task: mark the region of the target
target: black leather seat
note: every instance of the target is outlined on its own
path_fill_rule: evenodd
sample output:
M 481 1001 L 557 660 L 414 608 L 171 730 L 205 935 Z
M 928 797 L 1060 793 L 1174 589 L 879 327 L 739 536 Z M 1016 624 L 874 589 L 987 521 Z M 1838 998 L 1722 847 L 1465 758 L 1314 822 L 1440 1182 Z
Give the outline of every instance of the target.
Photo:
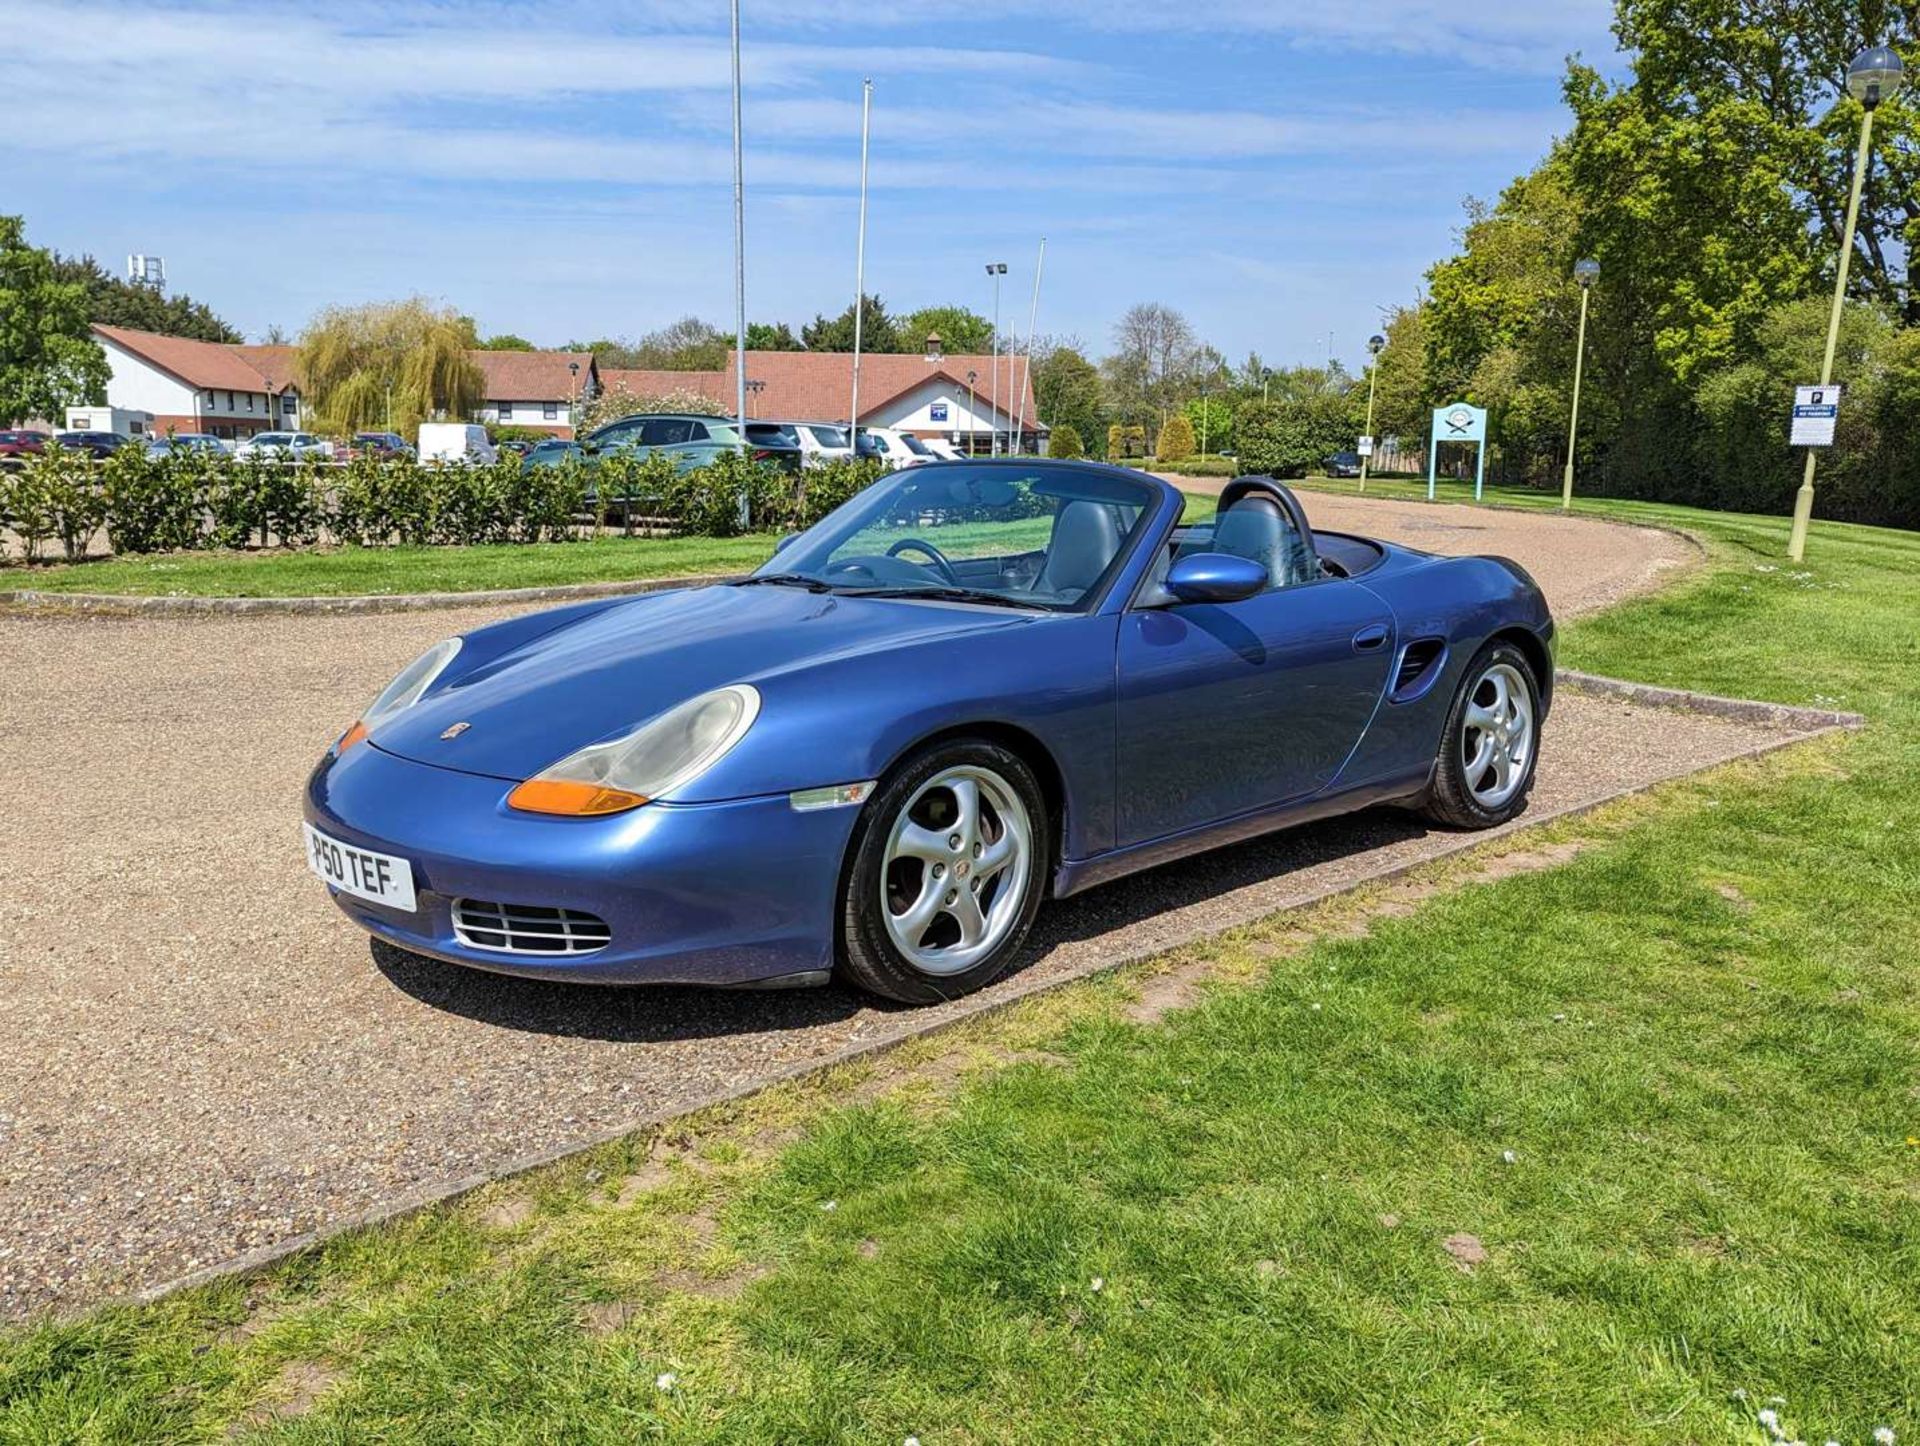
M 1047 555 L 1033 590 L 1067 599 L 1077 599 L 1096 583 L 1120 551 L 1122 533 L 1111 506 L 1083 499 L 1068 502 L 1056 516 Z

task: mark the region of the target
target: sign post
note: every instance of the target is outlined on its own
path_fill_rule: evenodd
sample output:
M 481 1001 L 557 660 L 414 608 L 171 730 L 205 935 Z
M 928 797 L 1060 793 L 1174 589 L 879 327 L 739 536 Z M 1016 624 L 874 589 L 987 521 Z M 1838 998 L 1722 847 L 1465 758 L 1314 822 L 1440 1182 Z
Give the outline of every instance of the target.
M 1485 447 L 1488 412 L 1463 402 L 1436 408 L 1433 414 L 1429 467 L 1428 501 L 1434 500 L 1436 491 L 1438 447 L 1443 442 L 1461 442 L 1476 445 L 1475 501 L 1481 500 L 1484 484 Z

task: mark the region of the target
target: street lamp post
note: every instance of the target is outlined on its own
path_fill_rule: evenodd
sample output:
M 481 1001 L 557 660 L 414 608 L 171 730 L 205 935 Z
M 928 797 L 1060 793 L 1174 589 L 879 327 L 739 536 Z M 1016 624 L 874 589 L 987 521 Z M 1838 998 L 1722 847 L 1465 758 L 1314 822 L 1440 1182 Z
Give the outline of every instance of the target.
M 1820 378 L 1822 388 L 1830 386 L 1851 262 L 1860 203 L 1870 156 L 1870 143 L 1877 106 L 1900 91 L 1904 78 L 1902 62 L 1890 48 L 1882 46 L 1863 51 L 1852 60 L 1847 78 L 1847 89 L 1863 106 L 1863 116 L 1838 261 L 1836 281 Z M 1802 483 L 1796 495 L 1788 552 L 1790 559 L 1798 563 L 1803 557 L 1813 501 L 1818 448 L 1808 447 Z
M 862 81 L 861 174 L 856 259 L 856 295 L 854 307 L 854 347 L 852 369 L 852 392 L 850 406 L 850 434 L 857 433 L 859 410 L 859 389 L 863 331 L 864 295 L 864 250 L 867 220 L 870 119 L 873 84 L 870 78 Z
M 745 384 L 747 392 L 751 395 L 752 399 L 750 406 L 750 415 L 757 412 L 757 406 L 759 395 L 764 389 L 766 384 L 763 379 L 750 379 Z
M 1375 360 L 1369 371 L 1369 396 L 1366 419 L 1366 434 L 1368 446 L 1360 455 L 1359 490 L 1364 493 L 1374 443 L 1373 434 L 1376 389 L 1379 364 L 1378 359 L 1387 344 L 1385 335 L 1376 334 L 1368 341 L 1368 351 Z
M 999 452 L 998 418 L 998 397 L 1000 329 L 1000 291 L 1001 279 L 1007 272 L 1008 268 L 1005 262 L 986 263 L 986 272 L 993 280 L 994 293 L 993 338 L 993 352 L 991 366 L 991 422 L 990 455 L 997 456 Z
M 977 379 L 977 370 L 970 368 L 966 374 L 969 396 L 969 436 L 968 456 L 977 455 L 977 415 L 975 397 L 975 390 Z
M 578 377 L 580 364 L 576 361 L 569 361 L 568 366 L 570 377 L 570 394 L 567 423 L 570 429 L 577 433 L 578 429 L 579 387 Z
M 1563 511 L 1570 510 L 1573 489 L 1580 396 L 1583 376 L 1584 342 L 1591 289 L 1600 274 L 1599 262 L 1591 259 L 1582 259 L 1575 264 L 1574 273 L 1581 289 L 1581 302 L 1576 347 L 1576 357 L 1566 462 L 1563 477 Z

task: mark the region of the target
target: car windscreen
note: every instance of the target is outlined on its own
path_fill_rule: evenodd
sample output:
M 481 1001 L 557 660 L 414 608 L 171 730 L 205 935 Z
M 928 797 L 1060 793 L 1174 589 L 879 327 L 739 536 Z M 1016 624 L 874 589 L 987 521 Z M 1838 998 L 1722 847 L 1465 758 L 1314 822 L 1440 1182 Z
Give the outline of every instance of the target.
M 816 424 L 810 424 L 807 428 L 815 443 L 821 447 L 839 449 L 848 446 L 847 432 L 845 428 Z
M 919 594 L 1064 612 L 1089 607 L 1149 519 L 1158 493 L 1151 483 L 1093 467 L 1038 462 L 1028 468 L 993 464 L 915 469 L 890 474 L 782 549 L 760 572 L 768 578 L 800 581 L 853 594 L 904 596 Z

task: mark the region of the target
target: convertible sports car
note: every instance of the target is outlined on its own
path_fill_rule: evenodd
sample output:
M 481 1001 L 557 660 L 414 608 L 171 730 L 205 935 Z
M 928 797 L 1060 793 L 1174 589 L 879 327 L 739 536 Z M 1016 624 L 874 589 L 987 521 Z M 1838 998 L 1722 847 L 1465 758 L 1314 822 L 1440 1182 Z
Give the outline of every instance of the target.
M 754 575 L 710 586 L 593 602 L 508 620 L 441 643 L 405 669 L 331 748 L 310 777 L 305 803 L 308 860 L 352 920 L 401 948 L 483 970 L 594 982 L 779 987 L 825 983 L 835 972 L 899 1001 L 936 1001 L 982 987 L 1010 967 L 1041 904 L 1173 859 L 1309 820 L 1379 804 L 1410 805 L 1449 827 L 1492 827 L 1523 809 L 1551 696 L 1553 625 L 1540 591 L 1519 565 L 1492 557 L 1444 558 L 1311 527 L 1291 491 L 1264 476 L 1229 483 L 1211 522 L 1182 526 L 1183 495 L 1145 474 L 1093 464 L 1010 459 L 928 465 L 887 476 L 781 549 Z

